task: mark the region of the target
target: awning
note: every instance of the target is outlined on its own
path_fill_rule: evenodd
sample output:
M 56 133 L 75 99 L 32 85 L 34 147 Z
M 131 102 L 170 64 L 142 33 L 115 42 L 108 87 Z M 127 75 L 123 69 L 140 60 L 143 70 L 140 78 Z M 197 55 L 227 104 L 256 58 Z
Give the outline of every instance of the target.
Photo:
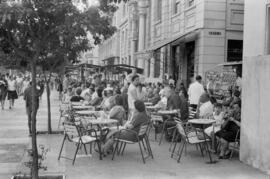
M 153 46 L 146 50 L 149 51 L 150 51 L 158 49 L 168 44 L 173 43 L 178 40 L 182 40 L 181 41 L 186 39 L 190 39 L 190 36 L 194 36 L 197 35 L 199 29 L 196 29 L 192 31 L 185 34 L 180 35 L 175 37 L 170 38 L 166 40 L 164 40 L 161 42 Z
M 242 61 L 239 61 L 235 62 L 228 62 L 216 65 L 219 66 L 231 66 L 238 65 L 242 65 Z
M 120 73 L 124 71 L 127 71 L 129 73 L 133 70 L 131 69 L 136 69 L 137 71 L 137 73 L 142 74 L 143 74 L 143 72 L 144 70 L 140 68 L 134 66 L 123 64 L 120 64 L 116 65 L 109 65 L 102 67 L 105 69 L 109 69 L 107 70 L 114 69 L 115 74 L 116 73 Z

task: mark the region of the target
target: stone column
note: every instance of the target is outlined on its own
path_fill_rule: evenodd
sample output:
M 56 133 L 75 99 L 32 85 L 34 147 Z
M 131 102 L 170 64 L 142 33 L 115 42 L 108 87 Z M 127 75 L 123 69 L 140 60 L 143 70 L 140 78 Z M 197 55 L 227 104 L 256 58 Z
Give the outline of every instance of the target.
M 160 51 L 160 74 L 159 78 L 162 79 L 163 79 L 164 75 L 164 70 L 165 72 L 164 66 L 165 54 L 166 56 L 165 51 L 165 47 L 162 47 Z
M 139 19 L 139 39 L 138 50 L 139 52 L 143 52 L 145 48 L 145 44 L 146 24 L 146 19 L 148 3 L 148 0 L 140 0 L 138 1 Z M 138 58 L 138 67 L 140 68 L 144 68 L 145 65 L 144 62 L 145 59 L 144 58 L 140 58 L 139 60 Z
M 153 56 L 150 60 L 150 78 L 154 78 L 154 64 L 155 60 Z
M 134 66 L 135 66 L 135 59 L 134 55 L 136 51 L 137 35 L 137 22 L 136 24 L 137 19 L 135 18 L 137 18 L 136 1 L 134 0 L 130 0 L 129 3 L 131 15 L 130 19 L 131 23 L 131 30 L 130 28 L 131 34 L 131 65 Z
M 146 59 L 145 62 L 144 75 L 147 77 L 149 77 L 149 60 L 151 59 Z

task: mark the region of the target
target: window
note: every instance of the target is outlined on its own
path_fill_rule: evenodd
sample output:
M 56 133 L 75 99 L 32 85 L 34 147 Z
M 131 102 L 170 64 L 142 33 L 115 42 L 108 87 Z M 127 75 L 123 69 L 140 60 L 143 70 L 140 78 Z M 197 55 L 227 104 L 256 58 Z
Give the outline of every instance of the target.
M 242 61 L 242 57 L 243 45 L 243 41 L 241 40 L 228 40 L 227 55 L 227 61 L 230 62 L 238 61 Z
M 266 48 L 264 49 L 266 49 L 265 53 L 266 51 L 266 54 L 270 54 L 270 3 L 267 7 L 267 11 L 266 24 L 266 43 L 265 41 Z
M 161 61 L 160 56 L 161 52 L 159 48 L 158 51 L 157 49 L 154 53 L 156 54 L 154 54 L 155 58 L 154 65 L 154 78 L 158 78 L 160 75 L 160 59 Z
M 194 5 L 195 4 L 195 0 L 187 0 L 187 8 L 188 8 Z
M 174 14 L 176 14 L 180 13 L 180 7 L 181 9 L 180 5 L 181 7 L 180 0 L 174 0 L 174 7 L 173 5 L 174 11 L 173 10 Z
M 162 16 L 162 0 L 156 0 L 156 21 L 157 21 L 161 20 Z
M 122 14 L 124 18 L 126 15 L 126 4 L 127 3 L 123 2 L 123 13 Z

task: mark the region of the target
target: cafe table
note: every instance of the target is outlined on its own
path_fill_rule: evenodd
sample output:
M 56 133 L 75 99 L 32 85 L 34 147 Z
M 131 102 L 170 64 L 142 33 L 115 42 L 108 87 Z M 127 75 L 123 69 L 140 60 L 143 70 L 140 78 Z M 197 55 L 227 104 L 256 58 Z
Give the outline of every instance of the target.
M 72 107 L 74 110 L 82 110 L 93 109 L 94 111 L 95 107 L 94 106 L 80 105 L 76 105 Z
M 203 130 L 203 132 L 201 133 L 203 133 L 206 149 L 209 156 L 210 162 L 206 162 L 209 164 L 213 164 L 218 162 L 217 161 L 213 161 L 211 155 L 207 142 L 206 138 L 206 134 L 204 133 L 204 129 L 208 126 L 216 122 L 215 120 L 211 119 L 190 119 L 192 120 L 188 120 L 188 124 L 189 123 L 193 125 L 195 125 Z
M 71 105 L 74 106 L 81 106 L 82 104 L 82 102 L 71 102 Z
M 161 115 L 175 115 L 179 113 L 179 111 L 177 110 L 159 110 L 157 113 Z
M 151 102 L 144 102 L 145 106 L 152 106 L 154 104 Z
M 95 115 L 100 112 L 98 111 L 86 110 L 83 110 L 79 111 L 75 111 L 76 114 L 83 116 L 88 116 Z

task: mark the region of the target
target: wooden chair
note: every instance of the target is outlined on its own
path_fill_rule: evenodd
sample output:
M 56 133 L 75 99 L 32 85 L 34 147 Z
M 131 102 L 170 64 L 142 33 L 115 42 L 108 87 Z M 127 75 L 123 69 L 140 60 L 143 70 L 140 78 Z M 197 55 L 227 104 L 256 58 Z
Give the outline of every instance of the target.
M 119 151 L 123 156 L 124 149 L 125 151 L 126 144 L 133 144 L 138 143 L 139 145 L 140 150 L 143 162 L 144 164 L 146 158 L 151 157 L 153 158 L 153 154 L 152 151 L 147 134 L 149 129 L 150 123 L 145 123 L 147 124 L 142 124 L 138 133 L 137 133 L 134 131 L 126 129 L 124 129 L 119 132 L 119 136 L 121 136 L 121 132 L 127 132 L 132 133 L 135 137 L 136 135 L 136 141 L 134 141 L 124 140 L 116 136 L 114 139 L 116 142 L 116 144 L 113 153 L 112 159 L 113 161 L 116 151 Z M 144 156 L 143 152 L 142 145 L 148 153 L 148 156 Z M 119 149 L 119 145 L 120 143 L 120 147 Z M 146 148 L 145 146 L 146 144 Z
M 177 157 L 177 162 L 179 163 L 183 152 L 184 146 L 185 148 L 187 144 L 195 145 L 199 145 L 201 152 L 202 156 L 204 156 L 203 153 L 201 144 L 205 144 L 210 139 L 203 140 L 199 139 L 197 133 L 192 133 L 187 131 L 188 123 L 184 123 L 177 121 L 175 122 L 177 123 L 176 126 L 177 130 L 176 139 L 175 138 L 173 149 L 171 153 L 171 158 L 173 158 L 175 154 Z M 178 150 L 176 153 L 175 150 L 177 145 L 177 141 L 180 136 L 181 138 L 181 142 L 179 146 Z
M 79 148 L 81 148 L 81 146 L 83 146 L 86 154 L 87 156 L 86 144 L 92 144 L 93 142 L 97 142 L 99 146 L 99 152 L 101 155 L 101 149 L 100 144 L 99 144 L 97 135 L 95 130 L 93 129 L 88 130 L 88 135 L 83 133 L 82 132 L 79 126 L 78 127 L 75 123 L 69 122 L 64 122 L 63 127 L 64 125 L 64 136 L 60 151 L 59 153 L 58 160 L 60 160 L 60 158 L 64 158 L 68 159 L 73 160 L 72 164 L 74 165 L 75 161 Z M 61 156 L 62 151 L 66 140 L 70 141 L 69 142 L 73 143 L 77 146 L 76 149 L 73 159 Z M 102 159 L 101 156 L 100 154 L 100 159 Z

